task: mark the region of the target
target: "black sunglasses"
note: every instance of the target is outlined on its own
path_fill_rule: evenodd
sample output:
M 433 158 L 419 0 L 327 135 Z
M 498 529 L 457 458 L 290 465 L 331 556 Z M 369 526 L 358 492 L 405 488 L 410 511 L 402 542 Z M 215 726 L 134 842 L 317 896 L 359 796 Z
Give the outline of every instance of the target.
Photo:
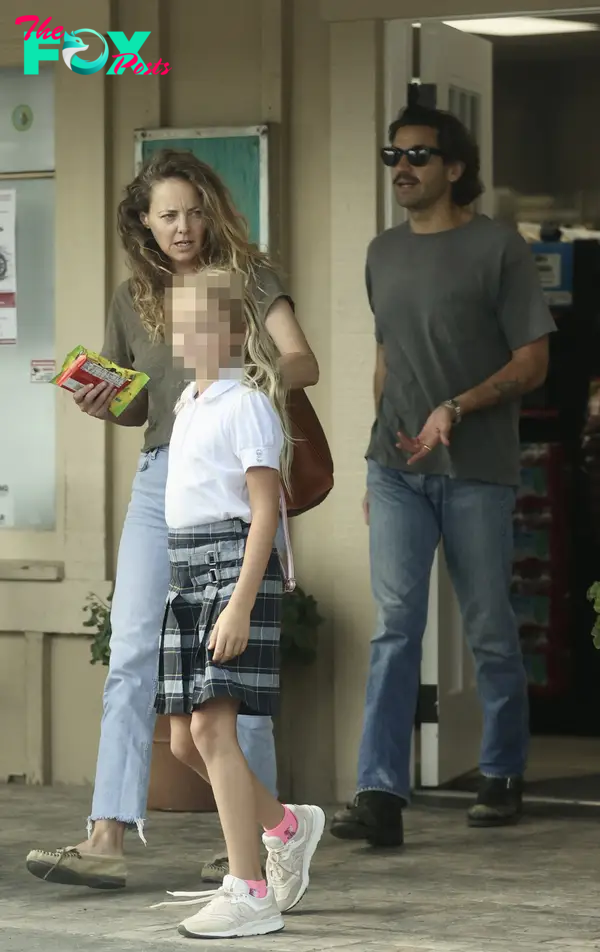
M 433 156 L 443 156 L 442 151 L 438 148 L 426 146 L 415 146 L 408 149 L 403 149 L 392 146 L 382 148 L 380 152 L 382 160 L 387 167 L 396 167 L 405 155 L 410 165 L 414 167 L 423 167 L 427 165 Z

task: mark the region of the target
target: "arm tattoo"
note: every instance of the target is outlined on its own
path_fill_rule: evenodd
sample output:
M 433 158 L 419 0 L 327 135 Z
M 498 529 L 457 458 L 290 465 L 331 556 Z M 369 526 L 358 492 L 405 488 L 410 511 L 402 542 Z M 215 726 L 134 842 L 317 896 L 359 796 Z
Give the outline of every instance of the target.
M 493 384 L 494 388 L 500 399 L 499 402 L 509 401 L 515 399 L 523 394 L 524 390 L 522 382 L 518 380 L 510 380 L 506 381 L 498 381 Z

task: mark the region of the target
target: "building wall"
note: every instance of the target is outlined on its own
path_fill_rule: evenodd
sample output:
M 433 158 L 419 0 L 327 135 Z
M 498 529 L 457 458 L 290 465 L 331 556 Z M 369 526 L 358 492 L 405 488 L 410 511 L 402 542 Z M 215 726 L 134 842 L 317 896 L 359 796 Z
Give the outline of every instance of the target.
M 316 596 L 325 619 L 319 663 L 310 670 L 285 671 L 283 787 L 299 798 L 341 799 L 352 793 L 373 613 L 368 581 L 367 536 L 361 514 L 365 467 L 362 457 L 372 419 L 371 379 L 373 355 L 372 325 L 362 284 L 365 247 L 379 227 L 379 170 L 374 159 L 381 130 L 381 24 L 364 17 L 365 4 L 347 0 L 228 0 L 190 4 L 187 0 L 89 0 L 83 17 L 77 0 L 54 0 L 53 21 L 75 27 L 82 21 L 99 31 L 151 29 L 147 48 L 173 64 L 167 77 L 80 77 L 57 65 L 57 358 L 84 337 L 92 348 L 100 345 L 110 292 L 126 274 L 114 234 L 115 208 L 123 187 L 133 174 L 133 129 L 163 125 L 252 124 L 267 121 L 275 124 L 274 205 L 281 253 L 302 324 L 319 358 L 323 377 L 311 396 L 332 442 L 338 481 L 330 500 L 292 527 L 300 582 Z M 118 541 L 142 434 L 119 427 L 104 427 L 76 412 L 64 394 L 57 393 L 60 468 L 58 530 L 43 536 L 4 531 L 0 537 L 0 716 L 4 727 L 0 753 L 0 778 L 25 774 L 30 782 L 90 782 L 94 773 L 104 671 L 90 666 L 81 609 L 88 591 L 107 593 L 113 576 Z M 18 0 L 5 0 L 0 13 L 0 66 L 22 63 L 22 41 L 13 22 L 23 9 Z M 416 16 L 417 4 L 372 0 L 373 16 Z M 36 582 L 36 560 L 53 560 L 64 567 L 64 581 Z M 30 581 L 13 581 L 5 567 L 12 558 L 27 564 Z M 438 0 L 420 0 L 418 15 L 442 13 Z M 503 0 L 480 0 L 475 9 L 499 10 Z M 32 0 L 27 10 L 47 16 L 45 4 Z M 453 13 L 474 11 L 465 0 L 456 0 Z M 84 335 L 80 301 L 86 300 Z M 86 236 L 74 245 L 69 235 Z
M 229 0 L 224 4 L 191 4 L 183 0 L 123 0 L 113 5 L 99 1 L 87 6 L 84 22 L 95 29 L 152 30 L 143 52 L 172 63 L 167 77 L 77 77 L 58 64 L 56 112 L 58 224 L 57 358 L 82 338 L 92 349 L 101 346 L 106 309 L 113 290 L 128 274 L 115 236 L 116 206 L 134 171 L 133 131 L 139 127 L 273 124 L 273 222 L 278 254 L 296 299 L 299 316 L 323 363 L 329 353 L 329 232 L 322 211 L 329 205 L 328 86 L 318 80 L 327 74 L 328 27 L 319 17 L 317 2 L 296 5 L 275 0 Z M 101 426 L 77 413 L 64 394 L 58 393 L 59 443 L 65 460 L 60 475 L 58 525 L 52 539 L 6 531 L 0 539 L 0 657 L 5 660 L 0 677 L 0 716 L 14 727 L 0 747 L 0 779 L 25 775 L 35 782 L 91 783 L 94 774 L 105 669 L 91 666 L 81 609 L 88 591 L 106 594 L 114 577 L 118 541 L 143 433 L 125 428 Z M 325 799 L 331 798 L 331 626 L 324 633 L 323 661 L 310 670 L 285 671 L 286 696 L 282 717 L 285 751 L 294 750 L 294 757 L 282 756 L 282 786 L 299 791 L 308 783 Z M 299 548 L 306 539 L 306 557 L 299 557 L 301 583 L 316 595 L 324 615 L 331 616 L 331 595 L 315 562 L 319 550 L 314 540 L 328 516 L 324 510 L 316 519 L 308 515 L 296 531 Z M 94 196 L 77 225 L 86 240 L 79 243 L 77 264 L 81 285 L 87 283 L 86 301 L 93 301 L 83 333 L 75 289 L 66 274 L 72 260 L 72 242 L 64 240 L 73 230 L 73 181 L 82 196 Z M 13 22 L 23 9 L 11 1 L 0 13 L 0 64 L 17 65 L 22 62 L 22 41 Z M 52 9 L 54 23 L 74 27 L 84 21 L 75 1 L 63 0 Z M 35 581 L 40 559 L 60 562 L 65 579 L 55 583 Z M 23 693 L 31 656 L 35 651 L 40 671 L 40 692 Z M 12 581 L 1 566 L 16 557 L 29 566 L 28 581 Z M 313 703 L 302 723 L 294 714 L 309 692 L 324 698 L 323 712 Z M 313 398 L 320 413 L 327 414 L 327 382 Z M 292 206 L 300 233 L 291 240 L 290 213 Z M 85 147 L 85 157 L 71 149 L 74 134 Z M 32 4 L 27 12 L 49 15 L 41 3 Z M 81 109 L 81 83 L 86 83 L 86 110 Z M 289 149 L 292 129 L 299 142 L 295 151 Z M 305 738 L 301 723 L 311 728 L 312 739 Z M 307 69 L 311 55 L 319 71 Z M 69 449 L 74 439 L 80 443 L 77 453 Z

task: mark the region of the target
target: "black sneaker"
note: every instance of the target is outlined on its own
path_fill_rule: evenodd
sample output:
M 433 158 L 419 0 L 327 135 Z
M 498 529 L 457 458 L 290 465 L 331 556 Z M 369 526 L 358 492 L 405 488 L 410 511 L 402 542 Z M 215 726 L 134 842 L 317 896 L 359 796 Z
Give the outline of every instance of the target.
M 348 840 L 366 840 L 372 847 L 398 847 L 403 845 L 403 819 L 402 812 L 404 805 L 404 800 L 392 794 L 376 791 L 367 791 L 357 795 L 353 804 L 348 805 L 334 815 L 331 826 L 331 834 L 337 838 Z
M 522 815 L 523 809 L 522 801 L 524 785 L 522 777 L 498 778 L 491 778 L 483 777 L 476 802 L 468 811 L 468 825 L 474 827 L 493 827 L 504 826 L 518 823 Z

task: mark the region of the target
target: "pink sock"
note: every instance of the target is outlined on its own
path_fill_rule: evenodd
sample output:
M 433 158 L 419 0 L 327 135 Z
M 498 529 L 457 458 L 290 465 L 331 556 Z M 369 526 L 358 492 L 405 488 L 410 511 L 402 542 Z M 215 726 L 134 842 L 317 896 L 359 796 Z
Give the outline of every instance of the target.
M 245 880 L 250 890 L 250 894 L 254 897 L 261 899 L 265 898 L 267 895 L 267 884 L 265 880 L 257 881 L 251 881 Z
M 290 839 L 294 836 L 298 829 L 298 820 L 289 808 L 285 805 L 284 810 L 285 810 L 283 819 L 277 827 L 271 830 L 265 830 L 266 835 L 270 837 L 276 837 L 280 839 L 284 845 L 288 843 Z

